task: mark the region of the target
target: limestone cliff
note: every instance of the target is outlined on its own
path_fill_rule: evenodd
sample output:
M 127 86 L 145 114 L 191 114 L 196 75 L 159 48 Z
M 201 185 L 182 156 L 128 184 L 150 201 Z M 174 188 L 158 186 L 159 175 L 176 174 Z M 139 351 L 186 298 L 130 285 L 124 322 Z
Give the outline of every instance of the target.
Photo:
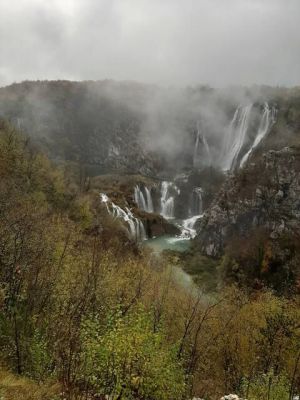
M 267 152 L 255 163 L 251 163 L 245 168 L 239 171 L 233 176 L 229 176 L 215 200 L 202 219 L 197 240 L 197 246 L 206 255 L 217 257 L 223 254 L 225 247 L 235 235 L 247 238 L 254 227 L 264 227 L 268 233 L 270 240 L 274 240 L 286 233 L 295 235 L 300 233 L 300 149 L 287 147 L 280 150 Z

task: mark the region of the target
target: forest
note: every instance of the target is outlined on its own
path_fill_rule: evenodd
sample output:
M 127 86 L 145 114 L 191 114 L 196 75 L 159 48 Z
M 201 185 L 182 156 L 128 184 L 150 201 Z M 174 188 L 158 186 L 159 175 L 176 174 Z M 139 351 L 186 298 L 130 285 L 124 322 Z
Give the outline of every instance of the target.
M 236 393 L 246 399 L 291 400 L 300 390 L 300 302 L 296 281 L 289 293 L 280 294 L 267 285 L 260 287 L 237 285 L 236 279 L 228 279 L 216 290 L 203 290 L 195 283 L 188 291 L 174 275 L 174 254 L 157 255 L 136 243 L 123 234 L 118 222 L 101 210 L 98 190 L 89 182 L 82 183 L 77 169 L 71 164 L 54 165 L 30 140 L 2 119 L 0 127 L 0 247 L 0 398 L 7 400 L 109 399 L 174 400 L 193 398 L 216 399 L 227 393 Z M 228 255 L 221 261 L 228 266 Z

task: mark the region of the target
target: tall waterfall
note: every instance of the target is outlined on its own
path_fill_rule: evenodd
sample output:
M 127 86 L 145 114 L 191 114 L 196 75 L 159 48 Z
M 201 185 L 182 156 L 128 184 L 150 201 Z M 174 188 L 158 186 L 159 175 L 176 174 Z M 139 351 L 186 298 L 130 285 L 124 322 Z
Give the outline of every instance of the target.
M 260 123 L 257 134 L 252 145 L 246 154 L 242 158 L 240 163 L 240 167 L 243 167 L 252 152 L 258 145 L 263 139 L 269 131 L 271 127 L 275 122 L 276 118 L 276 111 L 274 107 L 270 108 L 267 102 L 265 102 L 263 112 L 262 114 Z
M 235 112 L 235 113 L 228 129 L 224 137 L 223 148 L 222 150 L 220 163 L 223 170 L 230 170 L 235 168 L 237 163 L 239 154 L 245 142 L 246 135 L 249 125 L 250 116 L 253 104 L 251 104 L 244 107 L 239 106 Z
M 141 188 L 137 185 L 134 189 L 134 196 L 135 202 L 140 209 L 150 213 L 154 212 L 153 202 L 152 200 L 151 191 L 145 186 L 144 188 L 146 196 L 146 198 Z
M 204 147 L 206 160 L 210 166 L 212 160 L 211 158 L 211 154 L 209 146 L 205 136 L 202 132 L 201 132 L 199 120 L 197 123 L 197 132 L 195 144 L 194 148 L 193 161 L 193 167 L 196 168 L 199 166 L 199 157 L 200 143 L 202 143 Z
M 128 226 L 128 233 L 131 238 L 136 241 L 141 241 L 146 239 L 146 234 L 144 226 L 141 220 L 135 217 L 134 216 L 129 208 L 127 207 L 124 209 L 113 203 L 106 194 L 102 193 L 100 195 L 101 202 L 104 203 L 109 214 L 115 218 L 119 218 L 123 220 Z
M 174 218 L 174 194 L 173 196 L 171 192 L 170 194 L 170 189 L 172 188 L 177 191 L 178 191 L 177 187 L 172 183 L 171 182 L 163 181 L 161 185 L 161 212 L 160 212 L 163 217 L 167 219 L 172 218 Z
M 238 163 L 242 149 L 249 139 L 247 135 L 253 105 L 251 104 L 244 107 L 240 106 L 236 110 L 229 127 L 224 137 L 223 146 L 220 158 L 220 165 L 223 170 L 231 170 L 237 167 L 241 167 L 245 164 L 253 150 L 256 148 L 270 130 L 271 126 L 276 122 L 276 109 L 265 102 L 255 137 L 247 152 L 243 156 L 240 162 Z

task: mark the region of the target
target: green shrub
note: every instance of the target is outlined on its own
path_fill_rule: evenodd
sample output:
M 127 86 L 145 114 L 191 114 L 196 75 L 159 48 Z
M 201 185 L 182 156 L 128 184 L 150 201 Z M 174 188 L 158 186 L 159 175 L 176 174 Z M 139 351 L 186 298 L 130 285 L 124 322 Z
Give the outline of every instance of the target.
M 84 369 L 81 378 L 88 382 L 94 392 L 111 395 L 115 398 L 129 399 L 153 399 L 158 400 L 181 399 L 185 388 L 183 371 L 180 364 L 176 358 L 176 349 L 167 344 L 163 331 L 153 332 L 153 324 L 149 315 L 142 308 L 128 315 L 124 316 L 120 313 L 109 318 L 104 331 L 97 319 L 86 320 L 82 328 L 83 351 L 82 353 Z

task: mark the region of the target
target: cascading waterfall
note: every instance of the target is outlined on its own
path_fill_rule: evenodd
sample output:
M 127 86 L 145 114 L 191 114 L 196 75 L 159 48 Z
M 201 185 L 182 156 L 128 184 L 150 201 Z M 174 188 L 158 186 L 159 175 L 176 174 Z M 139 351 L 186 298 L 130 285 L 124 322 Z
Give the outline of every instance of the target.
M 146 202 L 147 206 L 147 212 L 152 213 L 154 212 L 153 202 L 152 199 L 151 192 L 145 185 L 146 198 L 147 204 Z
M 234 116 L 231 122 L 228 130 L 225 135 L 224 139 L 223 146 L 220 163 L 223 170 L 231 170 L 235 168 L 237 163 L 239 154 L 245 142 L 246 135 L 249 125 L 250 116 L 253 105 L 251 104 L 243 107 L 239 106 L 235 112 Z
M 267 102 L 265 102 L 263 111 L 260 123 L 258 130 L 258 132 L 252 145 L 246 154 L 242 158 L 240 163 L 240 167 L 243 167 L 252 152 L 258 145 L 263 139 L 269 131 L 272 125 L 275 123 L 276 119 L 276 110 L 274 107 L 270 108 Z
M 144 226 L 141 220 L 140 220 L 133 215 L 130 209 L 126 206 L 125 210 L 120 207 L 112 202 L 106 194 L 102 193 L 100 194 L 101 202 L 106 205 L 107 212 L 115 218 L 119 218 L 124 220 L 128 226 L 128 232 L 131 238 L 136 241 L 141 241 L 146 239 L 146 234 Z
M 197 232 L 195 228 L 195 225 L 197 221 L 201 218 L 202 218 L 203 214 L 199 215 L 195 215 L 185 220 L 183 220 L 182 225 L 182 230 L 181 237 L 184 238 L 188 239 L 193 238 L 196 236 Z
M 152 198 L 150 190 L 145 186 L 144 188 L 146 195 L 146 199 L 141 188 L 137 185 L 134 189 L 134 196 L 135 202 L 140 209 L 149 213 L 152 213 L 154 210 Z
M 198 120 L 197 123 L 197 132 L 194 150 L 193 161 L 193 167 L 196 168 L 199 166 L 199 146 L 201 141 L 203 145 L 205 150 L 207 161 L 210 166 L 211 162 L 211 155 L 209 146 L 205 136 L 202 132 L 201 134 L 200 124 Z
M 172 182 L 163 181 L 161 185 L 161 212 L 160 212 L 163 217 L 167 219 L 174 218 L 174 196 L 170 195 L 170 188 L 173 188 L 172 187 L 177 190 L 176 186 L 174 186 Z
M 193 189 L 191 197 L 191 206 L 190 213 L 191 217 L 182 221 L 182 230 L 181 237 L 186 239 L 195 237 L 197 232 L 196 233 L 195 225 L 198 220 L 202 217 L 203 213 L 203 204 L 202 195 L 203 191 L 202 188 L 198 187 Z
M 177 220 L 176 224 L 181 230 L 181 235 L 177 236 L 174 240 L 186 240 L 196 237 L 195 223 L 202 217 L 203 209 L 203 204 L 202 197 L 203 191 L 201 187 L 194 187 L 191 193 L 190 200 L 190 218 L 181 221 Z M 175 197 L 180 194 L 180 190 L 173 182 L 161 181 L 160 214 L 166 219 L 174 219 L 175 217 L 174 213 Z M 106 195 L 102 195 L 103 202 L 105 202 L 109 213 L 116 217 L 120 217 L 128 223 L 131 232 L 131 236 L 135 236 L 140 237 L 141 233 L 137 232 L 138 227 L 135 222 L 137 220 L 132 214 L 130 210 L 126 207 L 125 211 L 111 202 L 111 211 L 107 204 L 109 200 Z M 153 212 L 154 208 L 150 190 L 146 186 L 142 188 L 137 185 L 134 189 L 134 198 L 138 207 L 143 210 L 149 212 Z M 141 230 L 144 232 L 143 224 Z M 143 238 L 146 235 L 142 234 Z
M 135 186 L 134 191 L 134 195 L 135 203 L 137 204 L 138 208 L 142 209 L 142 210 L 146 211 L 147 207 L 145 198 L 142 191 L 141 190 L 139 186 Z

